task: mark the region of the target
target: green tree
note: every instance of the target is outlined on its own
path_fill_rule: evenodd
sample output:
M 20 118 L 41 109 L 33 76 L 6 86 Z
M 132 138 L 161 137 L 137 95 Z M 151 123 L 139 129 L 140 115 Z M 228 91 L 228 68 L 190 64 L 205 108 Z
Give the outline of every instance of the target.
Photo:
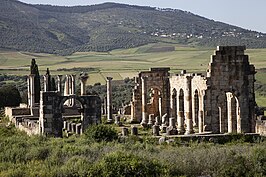
M 13 85 L 4 85 L 4 86 L 0 88 L 0 108 L 2 108 L 8 106 L 19 106 L 19 103 L 20 105 L 22 99 L 21 98 L 20 94 L 17 88 Z
M 33 58 L 31 62 L 31 68 L 30 66 L 31 74 L 32 74 L 36 75 L 34 76 L 34 80 L 35 96 L 35 103 L 39 103 L 40 101 L 40 92 L 41 90 L 40 77 L 38 69 L 38 65 L 36 63 L 35 59 Z

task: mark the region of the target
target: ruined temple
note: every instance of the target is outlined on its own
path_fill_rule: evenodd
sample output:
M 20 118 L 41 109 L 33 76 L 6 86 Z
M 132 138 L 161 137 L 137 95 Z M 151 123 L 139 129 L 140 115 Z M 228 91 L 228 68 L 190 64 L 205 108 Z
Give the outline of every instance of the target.
M 139 122 L 144 125 L 148 123 L 148 116 L 165 118 L 161 124 L 169 124 L 169 119 L 172 118 L 177 122 L 177 129 L 179 134 L 190 134 L 195 132 L 193 127 L 196 127 L 199 133 L 207 132 L 218 133 L 238 133 L 255 132 L 255 114 L 254 109 L 256 104 L 255 102 L 254 85 L 255 67 L 250 65 L 248 56 L 244 54 L 245 46 L 218 46 L 215 54 L 211 56 L 211 60 L 208 67 L 206 76 L 195 73 L 188 73 L 184 70 L 179 74 L 170 76 L 169 72 L 170 68 L 153 68 L 149 71 L 141 72 L 135 79 L 135 87 L 133 91 L 133 97 L 131 105 L 131 122 Z

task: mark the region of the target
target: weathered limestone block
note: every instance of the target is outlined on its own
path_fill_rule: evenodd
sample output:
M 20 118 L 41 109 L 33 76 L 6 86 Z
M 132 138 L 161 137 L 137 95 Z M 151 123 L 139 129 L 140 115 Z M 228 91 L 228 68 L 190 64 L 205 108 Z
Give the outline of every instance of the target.
M 121 120 L 120 122 L 120 117 L 121 116 L 117 115 L 115 117 L 115 124 L 119 126 L 123 125 L 122 124 Z
M 155 118 L 155 125 L 161 125 L 160 117 L 158 116 L 156 117 Z
M 71 129 L 73 133 L 76 133 L 76 123 L 71 123 Z
M 154 123 L 154 114 L 150 114 L 149 117 L 148 126 L 151 127 L 152 127 L 152 126 Z
M 65 131 L 67 129 L 68 123 L 67 121 L 64 121 L 63 128 Z
M 80 134 L 78 135 L 82 134 L 82 129 L 81 128 L 82 124 L 81 123 L 77 123 L 79 124 L 76 124 L 76 134 Z
M 159 131 L 160 133 L 160 129 L 159 125 L 153 125 L 152 128 L 154 137 L 155 136 L 159 136 L 160 135 Z
M 68 122 L 67 126 L 67 130 L 68 132 L 72 132 L 72 127 L 71 123 Z
M 131 129 L 131 135 L 139 136 L 138 135 L 138 128 L 136 126 L 132 126 Z
M 128 128 L 124 127 L 122 127 L 122 136 L 128 136 L 129 132 Z

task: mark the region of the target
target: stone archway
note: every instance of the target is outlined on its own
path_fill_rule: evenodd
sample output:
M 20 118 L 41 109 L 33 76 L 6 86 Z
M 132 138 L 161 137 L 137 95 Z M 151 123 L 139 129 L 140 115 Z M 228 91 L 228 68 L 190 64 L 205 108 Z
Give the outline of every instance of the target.
M 148 100 L 147 105 L 147 109 L 148 115 L 150 114 L 154 114 L 155 117 L 159 116 L 160 118 L 162 115 L 162 104 L 161 93 L 161 89 L 158 87 L 151 87 L 148 89 L 147 96 Z
M 72 100 L 74 99 L 78 100 L 81 104 L 81 111 L 82 123 L 81 128 L 83 132 L 90 124 L 97 124 L 101 122 L 101 99 L 97 96 L 75 96 L 77 95 L 62 96 L 57 92 L 41 92 L 40 111 L 39 125 L 40 127 L 40 134 L 53 136 L 58 137 L 62 137 L 63 120 L 62 115 L 63 110 L 63 106 L 66 101 L 70 99 Z
M 242 130 L 241 127 L 240 107 L 238 98 L 232 93 L 231 92 L 227 92 L 226 94 L 227 98 L 227 110 L 228 128 L 228 133 L 241 133 Z

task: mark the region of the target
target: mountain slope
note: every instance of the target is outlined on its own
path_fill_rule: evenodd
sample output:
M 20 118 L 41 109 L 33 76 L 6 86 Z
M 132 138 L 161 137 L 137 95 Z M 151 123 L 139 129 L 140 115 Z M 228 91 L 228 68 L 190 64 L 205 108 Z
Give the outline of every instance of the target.
M 180 10 L 166 9 L 160 9 L 149 7 L 144 7 L 112 3 L 107 3 L 90 6 L 85 6 L 65 7 L 45 5 L 30 5 L 14 0 L 0 0 L 0 33 L 1 39 L 0 44 L 0 48 L 14 49 L 26 51 L 65 54 L 70 54 L 77 51 L 107 51 L 119 48 L 128 48 L 159 41 L 184 44 L 189 45 L 212 46 L 219 45 L 246 45 L 253 48 L 266 47 L 266 35 L 261 33 L 247 30 L 234 26 L 211 20 L 186 12 Z

